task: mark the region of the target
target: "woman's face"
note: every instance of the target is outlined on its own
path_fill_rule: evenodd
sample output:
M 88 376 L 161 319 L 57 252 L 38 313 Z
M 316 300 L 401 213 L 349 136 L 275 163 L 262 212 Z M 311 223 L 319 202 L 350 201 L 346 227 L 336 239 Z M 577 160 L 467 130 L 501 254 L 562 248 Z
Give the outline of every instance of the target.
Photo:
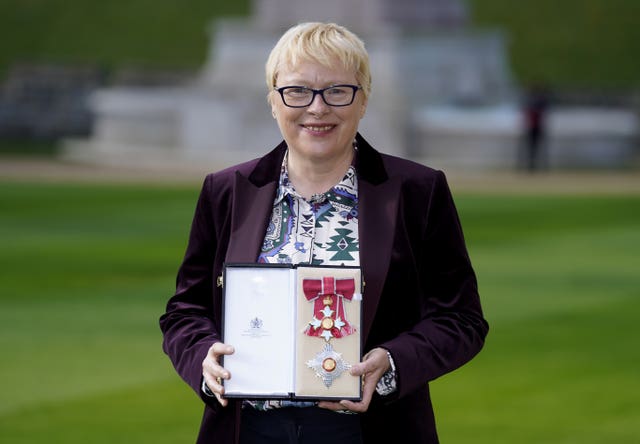
M 339 107 L 327 105 L 318 93 L 309 107 L 300 108 L 287 107 L 277 91 L 272 91 L 271 102 L 273 114 L 277 121 L 281 132 L 292 154 L 309 160 L 320 161 L 340 158 L 352 149 L 352 144 L 355 137 L 360 119 L 365 115 L 367 101 L 362 91 L 358 90 L 351 105 Z M 302 62 L 294 67 L 284 67 L 278 74 L 276 87 L 293 86 L 302 86 L 314 89 L 319 89 L 341 84 L 358 85 L 354 72 L 346 71 L 342 68 L 340 63 L 336 61 L 333 68 L 327 68 L 313 62 Z

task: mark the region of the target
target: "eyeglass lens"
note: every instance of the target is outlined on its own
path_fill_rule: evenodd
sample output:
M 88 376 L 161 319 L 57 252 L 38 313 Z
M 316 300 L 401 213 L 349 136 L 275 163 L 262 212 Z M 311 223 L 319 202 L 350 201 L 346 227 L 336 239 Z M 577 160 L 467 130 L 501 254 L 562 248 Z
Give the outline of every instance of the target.
M 302 87 L 285 87 L 278 89 L 286 106 L 302 107 L 310 105 L 313 101 L 316 94 L 320 94 L 327 105 L 334 106 L 344 106 L 349 105 L 353 102 L 355 94 L 358 88 L 357 86 L 347 85 L 338 85 L 319 90 L 314 90 L 310 88 Z

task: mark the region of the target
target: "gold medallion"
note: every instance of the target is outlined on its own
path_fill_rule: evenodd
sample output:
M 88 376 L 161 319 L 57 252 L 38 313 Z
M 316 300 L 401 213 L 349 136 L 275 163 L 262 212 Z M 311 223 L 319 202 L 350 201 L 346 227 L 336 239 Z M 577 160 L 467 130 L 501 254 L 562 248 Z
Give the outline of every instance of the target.
M 337 366 L 335 359 L 329 357 L 329 358 L 324 359 L 322 363 L 322 367 L 325 371 L 330 372 L 334 371 Z
M 322 328 L 326 330 L 330 330 L 334 325 L 334 320 L 330 317 L 326 317 L 322 319 L 321 324 Z
M 343 360 L 341 354 L 335 351 L 330 343 L 326 343 L 321 351 L 312 359 L 307 361 L 307 366 L 315 371 L 317 377 L 319 377 L 327 388 L 331 386 L 334 380 L 338 378 L 352 366 Z

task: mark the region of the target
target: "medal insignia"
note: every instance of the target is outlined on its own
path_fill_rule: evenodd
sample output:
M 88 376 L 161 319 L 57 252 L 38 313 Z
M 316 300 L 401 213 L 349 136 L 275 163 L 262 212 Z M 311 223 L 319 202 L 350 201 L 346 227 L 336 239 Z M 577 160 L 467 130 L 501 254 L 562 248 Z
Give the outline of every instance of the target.
M 315 371 L 317 377 L 321 378 L 325 386 L 329 388 L 335 379 L 339 377 L 342 373 L 350 368 L 350 365 L 343 360 L 340 353 L 337 353 L 333 348 L 330 343 L 325 343 L 323 350 L 317 353 L 315 357 L 307 362 L 307 366 Z
M 336 279 L 332 277 L 324 277 L 320 279 L 303 279 L 303 289 L 306 299 L 313 302 L 313 316 L 304 332 L 309 336 L 321 337 L 328 341 L 332 338 L 340 338 L 354 333 L 355 329 L 346 319 L 344 307 L 344 301 L 352 301 L 355 289 L 355 279 Z
M 352 334 L 356 331 L 346 318 L 344 306 L 344 301 L 350 301 L 354 298 L 355 286 L 354 278 L 344 279 L 336 279 L 332 277 L 324 277 L 320 279 L 303 279 L 303 289 L 306 299 L 313 303 L 313 313 L 312 317 L 304 331 L 307 336 L 323 338 L 325 342 L 323 349 L 312 359 L 307 362 L 307 366 L 315 371 L 316 375 L 320 378 L 328 389 L 335 379 L 351 366 L 343 360 L 341 354 L 335 351 L 330 342 L 333 338 L 338 339 Z

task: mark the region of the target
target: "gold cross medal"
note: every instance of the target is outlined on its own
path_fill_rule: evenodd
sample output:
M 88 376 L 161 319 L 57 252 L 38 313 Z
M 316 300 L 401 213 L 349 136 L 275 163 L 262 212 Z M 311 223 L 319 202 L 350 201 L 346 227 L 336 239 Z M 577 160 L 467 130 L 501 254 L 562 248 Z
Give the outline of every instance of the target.
M 321 351 L 317 353 L 313 359 L 307 361 L 307 366 L 314 371 L 317 377 L 321 378 L 325 386 L 329 388 L 337 378 L 352 366 L 344 361 L 341 354 L 335 351 L 330 341 L 334 339 L 339 340 L 354 333 L 356 329 L 347 321 L 344 300 L 352 301 L 356 287 L 354 278 L 338 279 L 327 275 L 321 279 L 303 279 L 303 288 L 306 299 L 313 303 L 313 315 L 304 332 L 307 336 L 322 338 L 325 342 Z

